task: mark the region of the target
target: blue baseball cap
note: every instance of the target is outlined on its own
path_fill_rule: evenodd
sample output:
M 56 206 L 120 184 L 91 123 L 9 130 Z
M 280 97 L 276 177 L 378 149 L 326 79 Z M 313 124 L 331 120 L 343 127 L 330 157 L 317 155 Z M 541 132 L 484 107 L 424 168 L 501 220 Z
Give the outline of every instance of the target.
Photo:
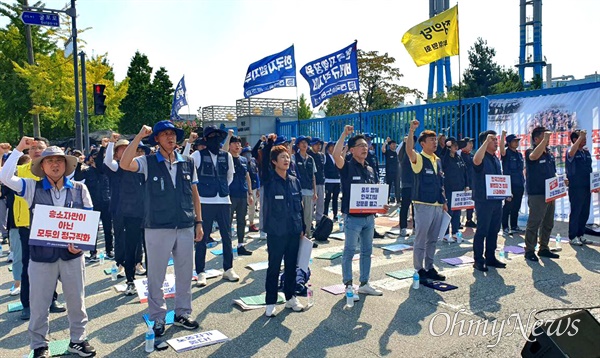
M 279 134 L 273 144 L 274 145 L 280 145 L 286 143 L 290 143 L 290 139 L 289 141 L 286 136 L 279 136 Z
M 509 144 L 514 140 L 518 140 L 522 139 L 518 137 L 514 134 L 511 134 L 506 137 L 506 141 L 505 145 L 507 148 Z
M 151 151 L 151 149 L 147 146 L 140 142 L 138 145 L 138 149 L 143 149 L 145 153 L 145 155 L 149 155 Z
M 220 129 L 215 126 L 207 126 L 209 127 L 205 127 L 203 131 L 203 136 L 205 139 L 209 137 L 211 134 L 216 133 L 217 133 L 217 135 L 221 137 L 221 140 L 224 140 L 227 136 L 227 132 L 224 130 Z
M 160 132 L 168 130 L 174 130 L 176 134 L 176 141 L 179 142 L 183 140 L 184 134 L 183 130 L 174 126 L 172 122 L 168 120 L 164 120 L 156 123 L 153 128 L 153 132 L 148 139 L 148 143 L 153 146 L 158 144 L 155 139 L 155 136 L 158 136 Z

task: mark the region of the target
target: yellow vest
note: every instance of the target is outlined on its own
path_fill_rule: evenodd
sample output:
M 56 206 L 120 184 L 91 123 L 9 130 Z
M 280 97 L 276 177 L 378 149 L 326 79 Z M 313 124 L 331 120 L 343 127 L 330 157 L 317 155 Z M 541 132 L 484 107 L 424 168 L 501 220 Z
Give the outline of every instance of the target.
M 30 227 L 30 212 L 29 207 L 25 199 L 19 196 L 15 195 L 15 198 L 13 207 L 14 219 L 16 227 Z M 32 174 L 31 169 L 31 161 L 29 163 L 17 166 L 17 176 L 21 178 L 30 178 L 39 181 L 42 179 Z

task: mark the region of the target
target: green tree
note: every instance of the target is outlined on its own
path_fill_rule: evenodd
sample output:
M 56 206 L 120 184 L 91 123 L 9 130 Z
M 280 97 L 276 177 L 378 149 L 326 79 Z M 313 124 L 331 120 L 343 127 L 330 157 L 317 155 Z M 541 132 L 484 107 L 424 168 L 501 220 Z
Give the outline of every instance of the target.
M 152 115 L 147 120 L 150 124 L 162 120 L 169 119 L 173 97 L 174 90 L 166 69 L 164 67 L 160 67 L 158 71 L 154 74 L 154 78 L 151 87 L 150 103 L 148 103 L 148 109 Z
M 151 85 L 152 67 L 150 67 L 147 56 L 137 51 L 132 59 L 126 75 L 129 79 L 129 85 L 126 97 L 121 101 L 120 109 L 123 113 L 119 127 L 122 132 L 132 134 L 138 132 L 142 125 L 146 124 L 150 112 L 147 106 L 149 101 L 149 97 L 151 93 Z
M 529 90 L 533 90 L 542 89 L 543 85 L 543 81 L 540 75 L 538 74 L 536 74 L 532 79 L 527 89 Z
M 495 49 L 489 46 L 486 41 L 479 37 L 475 43 L 468 52 L 469 66 L 464 72 L 462 82 L 462 96 L 467 98 L 483 96 L 492 94 L 492 87 L 502 81 L 501 68 L 494 60 L 496 53 Z
M 511 68 L 502 68 L 500 72 L 500 81 L 492 86 L 492 94 L 497 94 L 519 92 L 524 90 L 523 84 L 521 81 L 517 71 Z
M 301 94 L 299 101 L 298 110 L 298 118 L 301 119 L 309 119 L 311 118 L 313 113 L 312 112 L 311 107 L 306 98 L 304 94 Z
M 395 59 L 386 53 L 381 55 L 376 51 L 365 51 L 358 49 L 358 64 L 360 92 L 347 93 L 330 98 L 321 108 L 325 112 L 327 116 L 332 116 L 353 113 L 361 111 L 370 111 L 397 107 L 401 103 L 405 101 L 406 95 L 413 95 L 418 97 L 422 97 L 422 93 L 415 89 L 411 89 L 405 86 L 400 85 L 399 82 L 403 76 L 399 69 L 394 67 Z

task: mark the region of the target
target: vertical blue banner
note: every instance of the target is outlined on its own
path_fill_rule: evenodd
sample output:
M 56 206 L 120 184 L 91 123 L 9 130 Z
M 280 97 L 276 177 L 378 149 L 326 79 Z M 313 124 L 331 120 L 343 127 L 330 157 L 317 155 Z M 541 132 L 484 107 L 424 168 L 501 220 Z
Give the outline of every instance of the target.
M 281 52 L 271 55 L 251 64 L 248 68 L 244 83 L 244 97 L 246 98 L 280 87 L 296 87 L 296 69 L 294 55 L 294 45 Z
M 186 88 L 185 84 L 184 77 L 183 75 L 181 79 L 177 85 L 174 93 L 171 114 L 171 120 L 183 120 L 179 117 L 178 112 L 182 107 L 188 105 L 186 98 Z

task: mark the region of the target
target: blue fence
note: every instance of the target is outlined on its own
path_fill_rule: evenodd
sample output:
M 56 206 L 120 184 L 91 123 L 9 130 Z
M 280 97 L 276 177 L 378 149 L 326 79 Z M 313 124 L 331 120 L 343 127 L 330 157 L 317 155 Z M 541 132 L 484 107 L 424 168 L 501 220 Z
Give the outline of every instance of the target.
M 345 125 L 353 125 L 356 131 L 360 133 L 372 133 L 377 136 L 373 141 L 380 163 L 384 162 L 380 148 L 387 136 L 400 142 L 408 132 L 410 121 L 416 119 L 420 121 L 421 125 L 417 132 L 427 129 L 453 136 L 459 139 L 465 137 L 475 138 L 475 149 L 477 145 L 477 138 L 479 133 L 487 129 L 488 100 L 484 97 L 445 102 L 403 107 L 398 108 L 315 119 L 290 122 L 277 122 L 276 130 L 278 134 L 290 137 L 296 137 L 303 135 L 320 138 L 326 141 L 336 141 L 342 132 Z

